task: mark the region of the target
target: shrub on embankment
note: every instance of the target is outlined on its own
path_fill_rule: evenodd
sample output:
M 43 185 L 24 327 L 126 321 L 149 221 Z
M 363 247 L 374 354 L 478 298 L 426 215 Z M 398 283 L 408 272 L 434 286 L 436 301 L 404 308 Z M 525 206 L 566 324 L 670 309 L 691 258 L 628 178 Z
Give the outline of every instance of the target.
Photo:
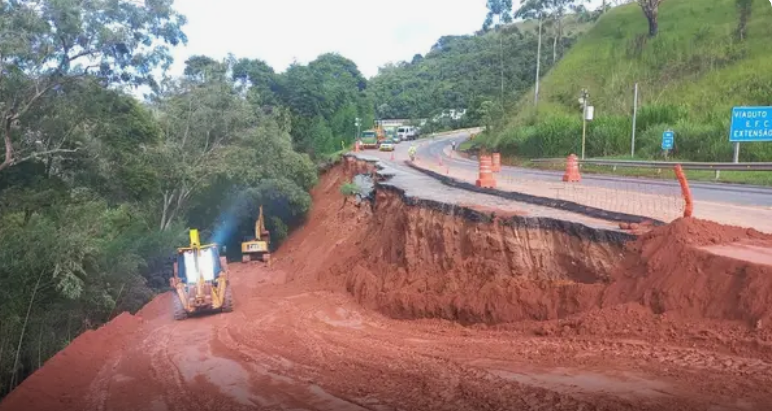
M 598 22 L 544 78 L 541 84 L 538 111 L 533 107 L 533 93 L 525 93 L 506 126 L 482 136 L 476 144 L 508 155 L 528 158 L 562 156 L 581 150 L 581 107 L 578 102 L 581 89 L 586 88 L 590 94 L 590 104 L 595 107 L 595 119 L 587 125 L 586 155 L 591 157 L 630 155 L 634 83 L 639 83 L 639 106 L 636 127 L 636 156 L 650 158 L 661 155 L 660 145 L 662 132 L 669 128 L 676 132 L 674 157 L 696 161 L 732 161 L 732 145 L 728 142 L 731 108 L 740 105 L 767 105 L 772 103 L 772 57 L 768 53 L 772 32 L 772 10 L 766 1 L 754 0 L 746 34 L 741 41 L 737 36 L 738 16 L 734 0 L 670 0 L 660 6 L 660 32 L 655 38 L 648 37 L 646 20 L 635 3 L 614 8 L 601 18 Z M 741 161 L 768 161 L 772 156 L 772 146 L 765 144 L 748 144 L 741 152 Z

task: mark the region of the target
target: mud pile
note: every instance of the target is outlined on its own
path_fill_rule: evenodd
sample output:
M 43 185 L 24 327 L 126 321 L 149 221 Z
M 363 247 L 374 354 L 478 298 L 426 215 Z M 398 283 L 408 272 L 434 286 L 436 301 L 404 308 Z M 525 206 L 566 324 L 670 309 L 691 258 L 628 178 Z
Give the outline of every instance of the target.
M 317 189 L 309 226 L 292 236 L 278 256 L 297 260 L 287 268 L 291 278 L 300 283 L 310 278 L 331 287 L 343 287 L 363 305 L 396 318 L 442 318 L 467 323 L 502 323 L 523 320 L 552 320 L 595 309 L 635 303 L 656 314 L 671 312 L 688 316 L 756 322 L 769 317 L 772 293 L 772 268 L 709 253 L 701 246 L 749 241 L 772 244 L 772 237 L 755 231 L 686 218 L 653 230 L 631 242 L 613 232 L 594 230 L 577 224 L 516 216 L 496 216 L 470 208 L 428 203 L 406 197 L 396 188 L 380 185 L 373 209 L 345 203 L 337 188 L 358 173 L 373 173 L 372 165 L 359 161 L 335 168 L 323 178 L 323 184 Z
M 769 319 L 772 309 L 772 266 L 711 253 L 707 246 L 723 245 L 754 244 L 768 248 L 772 245 L 772 236 L 747 228 L 726 226 L 707 221 L 681 218 L 667 226 L 656 228 L 628 246 L 630 255 L 617 271 L 615 282 L 610 285 L 604 296 L 603 305 L 608 306 L 633 301 L 642 304 L 658 314 L 667 312 L 684 316 L 747 321 L 752 324 Z

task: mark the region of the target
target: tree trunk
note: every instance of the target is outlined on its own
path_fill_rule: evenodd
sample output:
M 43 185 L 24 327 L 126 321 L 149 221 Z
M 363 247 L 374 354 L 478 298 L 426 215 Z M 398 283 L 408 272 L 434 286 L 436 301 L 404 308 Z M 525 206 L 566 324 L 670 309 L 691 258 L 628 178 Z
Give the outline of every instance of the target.
M 4 139 L 5 157 L 4 161 L 0 165 L 0 172 L 4 169 L 13 165 L 13 158 L 14 152 L 11 138 L 12 119 L 7 116 L 4 120 Z
M 502 112 L 504 108 L 504 75 L 503 52 L 503 32 L 500 32 L 500 67 L 501 73 L 500 71 L 501 79 L 501 102 Z
M 555 65 L 557 57 L 557 49 L 558 37 L 557 32 L 553 40 L 553 66 Z
M 12 391 L 15 387 L 17 371 L 18 364 L 20 360 L 20 351 L 22 347 L 24 335 L 26 330 L 27 325 L 36 295 L 42 279 L 44 271 L 41 271 L 38 278 L 32 293 L 25 318 L 22 326 L 14 362 L 12 369 L 12 373 L 10 382 L 9 391 Z
M 538 107 L 539 89 L 540 63 L 541 44 L 542 34 L 542 20 L 539 18 L 538 35 L 537 57 L 536 76 L 534 103 L 535 107 Z
M 658 31 L 658 26 L 657 15 L 655 11 L 651 16 L 647 16 L 647 17 L 649 24 L 649 35 L 650 37 L 654 37 L 657 35 Z

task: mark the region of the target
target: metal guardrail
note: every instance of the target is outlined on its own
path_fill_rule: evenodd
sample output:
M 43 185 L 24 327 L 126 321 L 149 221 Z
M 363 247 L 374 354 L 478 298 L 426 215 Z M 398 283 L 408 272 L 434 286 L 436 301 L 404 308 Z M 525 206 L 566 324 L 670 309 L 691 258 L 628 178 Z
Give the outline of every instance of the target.
M 772 171 L 772 162 L 733 163 L 729 162 L 677 162 L 655 161 L 619 160 L 590 160 L 578 160 L 580 164 L 616 167 L 645 168 L 669 168 L 674 166 L 680 164 L 683 169 L 688 170 L 734 171 Z M 544 158 L 529 160 L 534 163 L 565 163 L 566 158 Z

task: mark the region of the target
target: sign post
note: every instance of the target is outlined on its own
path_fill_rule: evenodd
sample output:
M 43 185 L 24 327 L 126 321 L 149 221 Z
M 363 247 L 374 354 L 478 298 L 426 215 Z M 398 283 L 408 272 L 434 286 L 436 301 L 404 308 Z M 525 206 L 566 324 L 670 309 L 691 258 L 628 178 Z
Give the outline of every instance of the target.
M 582 89 L 580 94 L 579 103 L 582 104 L 582 109 L 583 127 L 582 136 L 581 159 L 585 160 L 586 134 L 586 122 L 592 118 L 592 112 L 594 112 L 594 107 L 588 107 L 589 93 L 586 89 Z M 592 110 L 589 114 L 588 109 Z M 590 116 L 588 119 L 588 114 Z
M 746 107 L 733 107 L 730 134 L 730 142 L 734 143 L 734 149 L 733 162 L 738 164 L 739 160 L 740 143 L 745 142 L 759 142 L 772 141 L 772 107 L 768 106 Z
M 634 90 L 634 100 L 633 111 L 632 126 L 631 149 L 631 157 L 635 157 L 635 144 L 636 122 L 637 115 L 638 95 L 638 83 L 635 83 Z
M 674 145 L 674 133 L 672 130 L 668 130 L 663 133 L 661 147 L 664 152 L 665 158 L 667 159 L 669 152 L 673 149 Z

